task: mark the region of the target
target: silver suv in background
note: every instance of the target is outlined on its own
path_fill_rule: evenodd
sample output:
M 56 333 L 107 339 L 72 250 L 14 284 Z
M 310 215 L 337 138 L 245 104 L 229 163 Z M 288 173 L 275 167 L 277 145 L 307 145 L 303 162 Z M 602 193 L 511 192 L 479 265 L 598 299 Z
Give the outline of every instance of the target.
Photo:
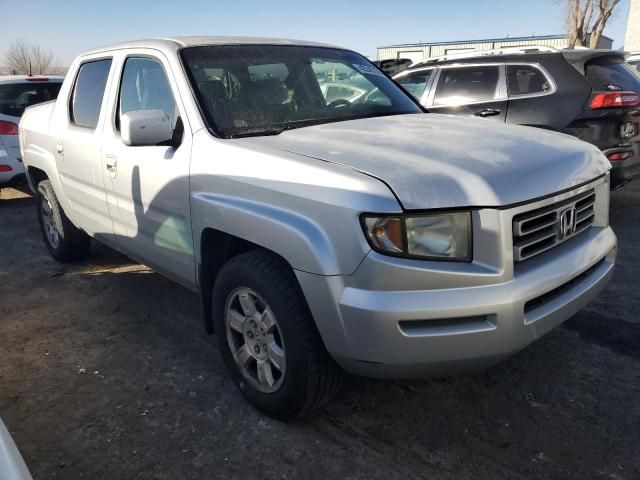
M 27 107 L 40 103 L 55 100 L 63 80 L 62 78 L 37 76 L 24 76 L 0 76 L 0 187 L 13 185 L 24 180 L 24 171 L 19 150 L 18 133 L 18 126 L 20 118 Z
M 484 367 L 515 353 L 574 314 L 603 289 L 612 274 L 617 242 L 608 222 L 609 164 L 598 148 L 568 136 L 537 129 L 427 114 L 400 88 L 360 54 L 332 46 L 289 40 L 223 37 L 189 37 L 133 42 L 97 49 L 76 58 L 56 102 L 29 108 L 20 123 L 20 143 L 30 184 L 37 195 L 38 217 L 46 247 L 58 261 L 72 261 L 90 253 L 90 238 L 98 239 L 201 294 L 206 330 L 216 333 L 220 351 L 237 386 L 256 407 L 283 420 L 304 415 L 324 404 L 338 389 L 341 370 L 381 378 L 417 377 Z M 342 86 L 350 99 L 336 96 Z

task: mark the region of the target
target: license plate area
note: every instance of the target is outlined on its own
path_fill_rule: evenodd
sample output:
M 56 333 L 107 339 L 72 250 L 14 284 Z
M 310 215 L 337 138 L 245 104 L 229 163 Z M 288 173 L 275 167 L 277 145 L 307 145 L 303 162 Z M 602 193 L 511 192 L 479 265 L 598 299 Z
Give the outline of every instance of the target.
M 637 136 L 640 130 L 637 123 L 631 122 L 626 122 L 621 125 L 620 130 L 620 134 L 623 140 L 627 140 Z

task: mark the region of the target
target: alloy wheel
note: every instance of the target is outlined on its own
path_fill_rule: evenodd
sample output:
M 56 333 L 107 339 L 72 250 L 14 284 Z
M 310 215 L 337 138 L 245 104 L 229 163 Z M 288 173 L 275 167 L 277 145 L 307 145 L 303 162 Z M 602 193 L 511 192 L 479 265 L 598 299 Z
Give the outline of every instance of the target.
M 56 220 L 50 202 L 46 196 L 42 194 L 41 199 L 41 212 L 45 234 L 49 243 L 54 249 L 58 248 L 60 241 L 60 231 L 56 223 Z
M 271 309 L 261 296 L 251 289 L 243 287 L 235 289 L 228 297 L 225 308 L 225 327 L 228 344 L 236 364 L 246 380 L 261 392 L 270 393 L 277 391 L 281 386 L 284 380 L 286 371 L 286 357 L 284 343 L 276 317 Z

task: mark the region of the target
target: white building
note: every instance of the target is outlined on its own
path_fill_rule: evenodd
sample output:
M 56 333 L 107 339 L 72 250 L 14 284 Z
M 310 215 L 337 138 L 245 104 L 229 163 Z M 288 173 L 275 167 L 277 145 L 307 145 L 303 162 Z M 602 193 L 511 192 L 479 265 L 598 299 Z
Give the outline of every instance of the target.
M 488 39 L 484 40 L 474 40 L 409 44 L 393 45 L 377 48 L 377 60 L 405 58 L 410 59 L 414 62 L 422 61 L 431 58 L 450 54 L 497 49 L 507 47 L 515 47 L 531 45 L 542 45 L 560 49 L 569 47 L 568 35 L 549 35 L 547 36 L 538 36 Z M 603 35 L 597 48 L 612 48 L 613 40 Z M 640 4 L 640 0 L 630 0 L 636 4 Z M 640 7 L 637 13 L 640 17 Z
M 640 52 L 640 0 L 630 0 L 630 5 L 627 26 L 624 49 L 629 52 Z

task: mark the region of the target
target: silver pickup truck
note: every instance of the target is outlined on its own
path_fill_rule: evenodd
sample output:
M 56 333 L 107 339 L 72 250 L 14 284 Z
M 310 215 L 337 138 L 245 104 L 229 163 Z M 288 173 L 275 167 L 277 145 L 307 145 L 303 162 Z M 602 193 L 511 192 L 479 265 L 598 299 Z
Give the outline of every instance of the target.
M 596 147 L 565 135 L 520 126 L 500 126 L 479 120 L 426 114 L 408 95 L 361 55 L 345 49 L 300 41 L 223 37 L 190 37 L 131 42 L 93 50 L 76 58 L 55 102 L 29 108 L 20 123 L 20 145 L 31 187 L 37 196 L 38 216 L 45 243 L 53 257 L 65 263 L 90 253 L 90 238 L 97 239 L 201 294 L 206 329 L 216 332 L 221 353 L 236 384 L 257 408 L 281 420 L 304 415 L 326 402 L 339 387 L 342 370 L 373 377 L 392 378 L 435 375 L 487 366 L 512 355 L 574 314 L 603 289 L 611 275 L 616 253 L 616 238 L 609 226 L 609 162 Z

